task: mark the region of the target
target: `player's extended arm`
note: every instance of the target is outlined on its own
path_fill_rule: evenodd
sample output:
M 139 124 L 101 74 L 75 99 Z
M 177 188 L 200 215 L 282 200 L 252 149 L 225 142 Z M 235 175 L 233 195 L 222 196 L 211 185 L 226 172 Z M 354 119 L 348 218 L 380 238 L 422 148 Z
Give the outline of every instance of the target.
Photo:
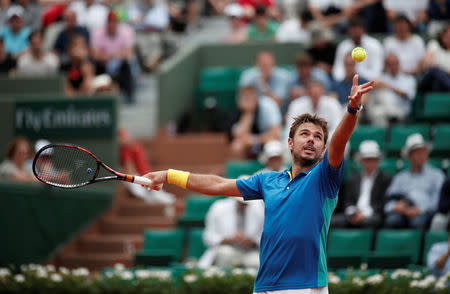
M 328 160 L 330 165 L 335 168 L 338 168 L 343 160 L 345 147 L 348 141 L 352 134 L 356 124 L 359 113 L 353 114 L 347 111 L 336 129 L 330 141 L 328 148 Z M 353 84 L 351 90 L 350 96 L 348 98 L 348 105 L 350 108 L 355 110 L 359 108 L 361 104 L 361 96 L 366 93 L 372 90 L 374 81 L 371 81 L 364 84 L 358 86 L 358 75 L 356 74 L 353 78 Z
M 201 174 L 197 174 L 189 173 L 187 180 L 186 188 L 193 191 L 204 194 L 208 195 L 233 196 L 241 196 L 241 194 L 237 187 L 235 179 L 227 179 L 219 176 L 213 175 Z M 143 176 L 152 180 L 152 185 L 148 188 L 158 190 L 158 186 L 160 188 L 163 183 L 168 183 L 168 170 L 164 171 L 152 172 Z

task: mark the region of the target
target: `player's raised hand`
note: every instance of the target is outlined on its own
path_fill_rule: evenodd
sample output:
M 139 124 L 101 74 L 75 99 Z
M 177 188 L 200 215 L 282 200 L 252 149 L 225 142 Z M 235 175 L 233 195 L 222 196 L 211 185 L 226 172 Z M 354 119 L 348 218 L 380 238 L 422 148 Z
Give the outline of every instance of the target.
M 353 84 L 351 90 L 350 95 L 348 98 L 350 107 L 357 109 L 361 104 L 361 98 L 363 94 L 367 93 L 373 89 L 374 80 L 368 82 L 361 85 L 358 85 L 358 78 L 359 78 L 358 74 L 355 74 L 353 78 Z

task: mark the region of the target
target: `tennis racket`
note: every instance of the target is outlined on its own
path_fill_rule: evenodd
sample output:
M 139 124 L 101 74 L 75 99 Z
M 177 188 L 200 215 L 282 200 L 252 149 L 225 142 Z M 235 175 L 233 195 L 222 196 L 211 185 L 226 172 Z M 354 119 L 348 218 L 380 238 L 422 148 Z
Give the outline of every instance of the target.
M 84 148 L 78 146 L 67 144 L 50 144 L 41 148 L 35 155 L 32 166 L 34 174 L 38 180 L 46 184 L 67 189 L 82 187 L 94 183 L 112 180 L 119 180 L 149 186 L 153 183 L 151 180 L 144 177 L 120 173 L 107 166 L 92 153 Z M 108 172 L 108 176 L 98 177 L 102 168 Z

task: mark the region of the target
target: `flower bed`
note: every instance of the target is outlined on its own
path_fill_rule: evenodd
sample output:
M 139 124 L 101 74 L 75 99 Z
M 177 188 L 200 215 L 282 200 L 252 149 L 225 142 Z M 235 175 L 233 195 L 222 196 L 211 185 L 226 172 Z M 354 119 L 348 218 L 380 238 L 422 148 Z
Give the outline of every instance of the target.
M 172 294 L 205 294 L 252 293 L 256 270 L 235 268 L 227 271 L 215 267 L 205 270 L 201 270 L 191 265 L 169 269 L 126 269 L 120 264 L 111 269 L 107 269 L 101 274 L 94 274 L 83 268 L 71 270 L 63 267 L 57 268 L 51 265 L 44 266 L 31 264 L 15 270 L 0 268 L 0 293 L 101 293 Z M 329 293 L 334 294 L 419 294 L 450 294 L 450 273 L 438 279 L 430 275 L 425 271 L 400 269 L 393 271 L 353 270 L 348 270 L 329 273 Z

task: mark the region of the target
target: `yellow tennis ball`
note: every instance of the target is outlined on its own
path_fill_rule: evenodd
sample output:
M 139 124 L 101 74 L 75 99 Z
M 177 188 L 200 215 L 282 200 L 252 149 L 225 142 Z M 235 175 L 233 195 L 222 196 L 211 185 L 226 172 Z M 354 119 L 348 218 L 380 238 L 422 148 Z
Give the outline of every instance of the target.
M 362 62 L 366 57 L 366 53 L 365 49 L 364 49 L 360 47 L 357 47 L 353 49 L 351 55 L 353 60 L 357 62 Z

